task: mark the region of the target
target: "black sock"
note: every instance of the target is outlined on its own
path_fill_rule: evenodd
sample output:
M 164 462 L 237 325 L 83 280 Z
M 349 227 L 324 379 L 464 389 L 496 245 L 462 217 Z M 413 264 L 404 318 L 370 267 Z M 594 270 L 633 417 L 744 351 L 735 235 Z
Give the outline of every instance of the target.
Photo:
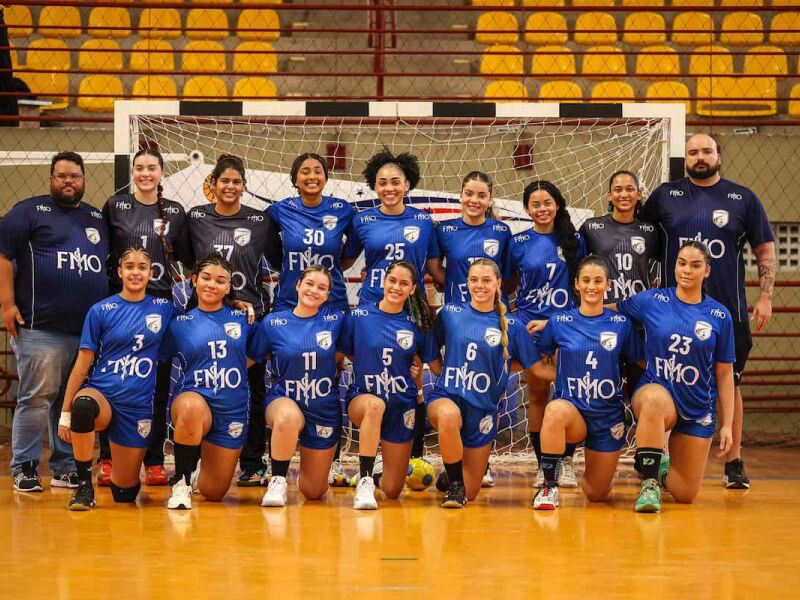
M 415 407 L 415 420 L 414 435 L 411 454 L 411 458 L 422 458 L 424 451 L 424 438 L 426 414 L 426 407 L 424 403 L 418 403 Z
M 341 446 L 341 440 L 337 442 L 335 454 L 334 453 L 333 461 L 338 461 L 340 460 Z
M 572 458 L 574 455 L 575 451 L 577 447 L 577 444 L 571 443 L 567 443 L 566 446 L 564 454 L 564 458 Z
M 463 461 L 460 460 L 454 463 L 444 463 L 444 467 L 447 474 L 450 484 L 457 481 L 463 483 Z
M 81 461 L 75 460 L 77 476 L 80 483 L 91 483 L 92 477 L 92 460 L 85 461 Z
M 558 487 L 558 476 L 559 468 L 563 455 L 559 454 L 555 454 L 543 453 L 541 457 L 541 466 L 546 484 L 550 487 Z
M 636 461 L 640 464 L 642 476 L 643 480 L 652 479 L 658 479 L 658 474 L 661 457 L 663 453 L 663 449 L 659 448 L 638 448 L 636 452 Z
M 360 477 L 365 477 L 372 476 L 372 473 L 376 457 L 374 456 L 369 456 L 359 455 Z
M 199 446 L 186 445 L 174 442 L 175 470 L 177 478 L 183 477 L 186 483 L 189 484 L 191 479 L 191 474 L 195 467 L 199 456 Z
M 273 476 L 280 476 L 285 478 L 287 477 L 290 464 L 290 460 L 277 460 L 271 457 L 271 470 Z
M 529 432 L 529 438 L 534 450 L 538 465 L 541 464 L 541 456 L 542 454 L 541 449 L 540 432 Z

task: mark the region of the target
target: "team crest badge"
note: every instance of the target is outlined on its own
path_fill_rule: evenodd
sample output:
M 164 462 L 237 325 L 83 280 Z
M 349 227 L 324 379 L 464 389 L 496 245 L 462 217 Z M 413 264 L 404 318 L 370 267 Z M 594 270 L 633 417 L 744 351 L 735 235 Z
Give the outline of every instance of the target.
M 148 419 L 137 420 L 137 433 L 143 438 L 147 438 L 151 431 L 152 420 Z
M 617 440 L 621 439 L 624 434 L 625 429 L 625 425 L 623 422 L 619 422 L 610 428 L 610 432 L 613 439 Z
M 721 228 L 727 225 L 729 221 L 729 215 L 728 211 L 724 210 L 715 210 L 712 214 L 712 221 L 717 227 Z
M 236 228 L 233 234 L 234 240 L 238 246 L 245 246 L 250 242 L 251 238 L 251 231 L 246 228 Z
M 499 345 L 502 337 L 502 333 L 499 329 L 493 328 L 487 328 L 484 335 L 484 339 L 490 347 L 495 347 Z
M 85 228 L 85 232 L 88 240 L 93 244 L 98 244 L 101 240 L 100 232 L 95 228 Z
M 333 434 L 333 427 L 320 425 L 315 425 L 317 437 L 318 436 L 325 439 L 330 438 Z
M 154 219 L 153 224 L 154 231 L 161 236 L 161 229 L 163 224 L 164 231 L 163 229 L 163 235 L 168 235 L 169 231 L 169 221 L 165 222 L 162 218 Z
M 633 251 L 640 255 L 644 254 L 646 249 L 645 238 L 637 236 L 633 236 L 631 239 L 631 243 Z
M 493 258 L 498 255 L 499 249 L 499 240 L 487 239 L 483 241 L 483 248 L 486 255 Z
M 228 424 L 228 433 L 231 437 L 235 439 L 240 437 L 244 430 L 244 424 L 240 422 L 234 421 Z
M 617 347 L 617 334 L 614 332 L 600 332 L 600 344 L 605 350 L 610 351 Z
M 414 335 L 412 331 L 406 330 L 398 330 L 396 333 L 396 339 L 397 343 L 401 348 L 406 350 L 411 348 L 414 343 Z
M 713 424 L 714 422 L 714 418 L 712 414 L 708 412 L 705 416 L 700 419 L 696 421 L 699 425 L 704 426 L 708 426 Z
M 479 425 L 479 430 L 481 434 L 485 435 L 491 432 L 493 428 L 494 422 L 493 424 L 494 419 L 493 419 L 492 415 L 486 415 L 480 420 Z
M 415 409 L 409 409 L 403 413 L 403 421 L 405 428 L 409 430 L 413 430 L 415 425 Z
M 412 243 L 416 242 L 419 238 L 420 232 L 420 228 L 416 226 L 408 226 L 403 228 L 403 236 L 408 242 Z
M 145 320 L 147 329 L 154 333 L 158 333 L 161 329 L 162 323 L 161 315 L 157 314 L 151 314 L 146 316 Z
M 225 323 L 224 328 L 225 334 L 229 337 L 235 340 L 240 339 L 241 335 L 241 325 L 238 323 Z
M 699 340 L 704 341 L 708 339 L 711 335 L 712 329 L 712 325 L 706 322 L 702 321 L 697 321 L 695 325 L 694 331 L 695 335 Z
M 324 228 L 330 231 L 334 230 L 338 223 L 338 217 L 334 215 L 325 215 L 322 219 L 322 223 Z
M 324 350 L 330 349 L 332 345 L 332 331 L 321 331 L 316 333 L 316 341 L 318 346 Z

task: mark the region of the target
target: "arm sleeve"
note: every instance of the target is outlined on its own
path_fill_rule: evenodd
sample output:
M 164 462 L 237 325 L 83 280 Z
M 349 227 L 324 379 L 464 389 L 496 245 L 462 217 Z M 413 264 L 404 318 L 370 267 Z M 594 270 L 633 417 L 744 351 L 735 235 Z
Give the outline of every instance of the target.
M 440 357 L 440 353 L 439 348 L 436 342 L 436 338 L 433 332 L 420 332 L 420 335 L 418 343 L 417 352 L 423 362 L 428 363 L 437 359 Z
M 282 263 L 282 256 L 283 252 L 282 243 L 280 235 L 280 227 L 276 221 L 269 219 L 265 252 L 265 256 L 272 270 L 276 272 L 280 271 Z
M 642 340 L 637 329 L 633 327 L 630 321 L 627 324 L 623 349 L 623 355 L 627 363 L 634 363 L 643 358 Z
M 248 335 L 247 352 L 247 356 L 257 362 L 262 362 L 267 354 L 268 350 L 268 338 L 266 328 L 266 318 L 260 322 L 257 322 L 250 326 L 250 331 Z
M 438 242 L 437 229 L 437 224 L 432 220 L 430 221 L 432 229 L 428 243 L 426 258 L 427 259 L 437 258 L 441 256 L 441 252 L 440 247 Z
M 350 258 L 354 259 L 359 256 L 363 248 L 362 242 L 361 242 L 356 223 L 358 217 L 355 215 L 347 231 L 347 237 L 342 256 L 345 258 Z
M 346 314 L 345 317 L 338 340 L 337 350 L 349 356 L 354 355 L 354 344 L 355 322 L 356 318 L 351 315 L 353 314 Z
M 507 279 L 513 277 L 514 273 L 514 268 L 511 257 L 513 242 L 513 237 L 509 229 L 506 235 L 506 239 L 504 240 L 502 245 L 503 251 L 501 258 L 501 267 L 502 277 Z
M 84 322 L 79 345 L 79 349 L 87 349 L 96 353 L 100 346 L 102 330 L 102 320 L 100 312 L 95 304 L 88 312 Z
M 622 300 L 617 303 L 617 307 L 619 312 L 633 319 L 638 322 L 643 322 L 644 316 L 646 312 L 646 303 L 650 296 L 650 291 L 646 290 L 630 297 Z
M 659 205 L 658 201 L 659 197 L 658 193 L 662 186 L 659 186 L 641 207 L 637 216 L 641 220 L 655 225 L 658 221 L 659 213 Z
M 29 241 L 33 231 L 33 220 L 29 210 L 27 208 L 26 204 L 19 203 L 10 210 L 4 217 L 0 219 L 0 252 L 10 259 L 16 259 L 19 252 Z
M 509 352 L 526 370 L 541 360 L 537 353 L 537 347 L 527 330 L 519 321 L 515 321 L 509 323 Z
M 173 251 L 174 259 L 180 262 L 186 268 L 193 268 L 192 259 L 192 254 L 189 237 L 188 219 L 182 207 L 180 209 L 181 212 L 180 227 L 174 240 L 173 247 Z
M 556 345 L 554 337 L 554 319 L 551 318 L 545 327 L 535 341 L 539 354 L 550 356 L 554 356 L 556 349 Z
M 726 317 L 722 322 L 717 340 L 715 352 L 715 361 L 722 363 L 736 363 L 736 357 L 732 318 L 726 309 Z
M 445 345 L 445 337 L 446 333 L 444 323 L 444 318 L 445 314 L 443 309 L 440 309 L 436 319 L 433 335 L 434 335 L 435 341 L 439 348 Z
M 171 321 L 163 338 L 159 350 L 159 361 L 164 362 L 171 359 L 177 355 L 177 348 L 175 342 L 175 320 Z
M 751 248 L 755 247 L 763 243 L 774 241 L 774 235 L 767 215 L 763 205 L 755 194 L 751 194 L 751 198 L 748 207 L 748 216 L 746 224 L 747 229 L 746 232 L 747 240 Z
M 579 233 L 576 233 L 578 240 L 578 261 L 582 260 L 583 258 L 587 256 L 587 250 L 585 238 Z

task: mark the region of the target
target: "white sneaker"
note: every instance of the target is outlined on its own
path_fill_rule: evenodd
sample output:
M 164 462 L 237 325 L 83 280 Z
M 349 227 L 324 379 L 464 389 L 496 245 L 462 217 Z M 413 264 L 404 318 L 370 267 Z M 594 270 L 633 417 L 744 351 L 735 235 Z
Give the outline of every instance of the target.
M 340 461 L 333 461 L 330 468 L 328 480 L 329 485 L 335 487 L 347 487 L 347 478 Z
M 544 483 L 544 474 L 542 469 L 538 468 L 534 478 L 533 485 L 534 488 L 541 488 Z
M 542 486 L 537 493 L 533 501 L 533 508 L 537 510 L 556 510 L 559 506 L 559 487 L 554 487 Z
M 199 476 L 201 468 L 201 462 L 199 458 L 195 468 L 191 474 L 190 478 L 190 482 L 192 493 L 199 493 L 199 488 L 198 484 Z
M 172 486 L 172 492 L 167 504 L 167 509 L 182 509 L 187 510 L 192 508 L 192 498 L 191 500 L 192 489 L 191 485 L 187 484 L 182 476 L 179 481 Z
M 270 480 L 266 491 L 262 499 L 261 504 L 262 507 L 285 507 L 287 500 L 287 481 L 285 477 L 279 476 L 273 476 Z
M 491 470 L 487 464 L 487 468 L 481 483 L 481 487 L 485 488 L 489 488 L 494 487 L 495 483 Z
M 378 453 L 376 456 L 373 468 L 372 473 L 373 480 L 376 485 L 379 485 L 380 479 L 383 474 L 383 469 L 382 454 Z
M 573 461 L 573 457 L 566 457 L 561 461 L 560 472 L 558 482 L 560 487 L 574 488 L 578 488 L 578 482 L 575 473 Z
M 357 485 L 353 507 L 357 510 L 374 510 L 378 508 L 377 502 L 375 499 L 375 485 L 372 476 L 365 476 L 360 479 Z

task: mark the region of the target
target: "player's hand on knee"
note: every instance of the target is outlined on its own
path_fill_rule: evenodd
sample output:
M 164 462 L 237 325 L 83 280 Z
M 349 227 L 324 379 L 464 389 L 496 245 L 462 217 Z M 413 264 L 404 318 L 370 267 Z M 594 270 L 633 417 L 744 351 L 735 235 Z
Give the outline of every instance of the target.
M 24 325 L 25 322 L 16 304 L 11 304 L 10 306 L 4 307 L 3 312 L 4 323 L 7 330 L 12 337 L 17 337 L 17 325 Z

